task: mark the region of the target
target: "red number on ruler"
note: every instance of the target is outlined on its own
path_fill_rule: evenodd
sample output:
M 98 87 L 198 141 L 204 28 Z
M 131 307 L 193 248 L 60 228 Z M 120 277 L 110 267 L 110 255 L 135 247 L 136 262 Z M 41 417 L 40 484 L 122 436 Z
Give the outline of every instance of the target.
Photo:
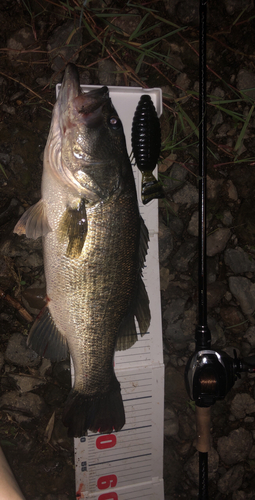
M 104 449 L 111 448 L 115 446 L 117 442 L 116 436 L 114 434 L 111 434 L 107 435 L 103 435 L 98 437 L 96 441 L 96 447 L 99 449 Z
M 118 500 L 118 496 L 117 493 L 113 492 L 108 492 L 110 493 L 105 493 L 99 496 L 98 499 L 99 500 Z
M 111 475 L 103 476 L 98 479 L 97 484 L 98 489 L 102 490 L 110 487 L 114 488 L 116 486 L 117 482 L 117 476 L 114 474 Z

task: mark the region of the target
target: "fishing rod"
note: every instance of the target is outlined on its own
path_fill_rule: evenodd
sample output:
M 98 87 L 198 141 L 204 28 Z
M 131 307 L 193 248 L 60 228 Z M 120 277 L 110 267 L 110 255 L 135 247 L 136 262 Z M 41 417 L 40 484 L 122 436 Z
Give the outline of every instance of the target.
M 197 441 L 196 446 L 199 453 L 199 500 L 208 500 L 208 453 L 210 449 L 210 408 L 218 400 L 223 399 L 232 387 L 240 372 L 246 371 L 255 372 L 255 356 L 241 359 L 237 357 L 235 349 L 233 359 L 227 353 L 211 349 L 211 334 L 207 322 L 207 276 L 206 253 L 206 193 L 207 155 L 207 135 L 206 126 L 207 122 L 206 103 L 206 34 L 207 0 L 200 0 L 199 43 L 199 224 L 198 247 L 198 322 L 195 334 L 195 352 L 188 360 L 185 371 L 185 380 L 186 388 L 190 398 L 196 402 L 196 417 Z

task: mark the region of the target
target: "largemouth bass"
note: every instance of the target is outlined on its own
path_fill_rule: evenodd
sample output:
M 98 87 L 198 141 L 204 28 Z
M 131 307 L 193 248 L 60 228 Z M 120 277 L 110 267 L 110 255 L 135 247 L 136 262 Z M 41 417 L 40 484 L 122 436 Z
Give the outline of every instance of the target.
M 28 343 L 39 355 L 58 361 L 66 358 L 69 350 L 74 364 L 75 381 L 66 403 L 62 420 L 69 429 L 69 436 L 82 437 L 89 429 L 94 432 L 108 432 L 120 430 L 125 423 L 125 415 L 119 383 L 114 372 L 113 363 L 115 349 L 127 349 L 137 341 L 136 318 L 142 335 L 147 331 L 150 323 L 149 299 L 141 277 L 148 246 L 148 231 L 140 215 L 132 169 L 127 152 L 122 124 L 112 104 L 107 87 L 90 91 L 85 94 L 81 92 L 78 73 L 75 65 L 69 64 L 66 69 L 59 95 L 53 111 L 51 126 L 44 154 L 41 200 L 25 212 L 13 230 L 18 234 L 25 234 L 29 238 L 43 237 L 44 262 L 47 290 L 46 305 L 36 319 L 29 334 Z

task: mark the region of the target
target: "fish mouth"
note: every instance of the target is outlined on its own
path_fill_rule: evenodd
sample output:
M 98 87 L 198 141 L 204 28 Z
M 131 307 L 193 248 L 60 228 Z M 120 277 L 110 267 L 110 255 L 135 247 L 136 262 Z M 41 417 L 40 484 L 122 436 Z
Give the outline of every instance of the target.
M 58 101 L 62 111 L 65 110 L 71 112 L 70 103 L 73 107 L 75 112 L 82 116 L 87 121 L 88 118 L 88 125 L 91 125 L 90 119 L 94 113 L 98 114 L 103 105 L 110 99 L 109 94 L 109 90 L 107 86 L 104 86 L 100 88 L 94 89 L 84 94 L 81 90 L 78 70 L 74 64 L 69 63 L 66 68 L 64 76 L 58 98 Z

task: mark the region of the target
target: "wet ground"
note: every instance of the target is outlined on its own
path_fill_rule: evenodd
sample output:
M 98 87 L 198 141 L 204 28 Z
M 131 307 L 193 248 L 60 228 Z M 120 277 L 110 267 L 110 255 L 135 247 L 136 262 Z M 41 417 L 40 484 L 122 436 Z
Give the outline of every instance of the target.
M 189 462 L 194 456 L 194 412 L 182 385 L 179 394 L 171 391 L 171 380 L 178 380 L 192 351 L 197 307 L 197 241 L 196 226 L 198 150 L 196 130 L 198 123 L 198 22 L 197 2 L 175 1 L 135 3 L 122 9 L 121 2 L 90 2 L 85 14 L 83 29 L 74 33 L 73 28 L 78 27 L 81 13 L 78 2 L 51 2 L 47 0 L 1 0 L 0 11 L 0 274 L 1 383 L 0 442 L 27 500 L 65 500 L 75 498 L 73 445 L 61 423 L 62 408 L 70 385 L 68 363 L 51 364 L 41 360 L 26 358 L 24 343 L 32 320 L 42 303 L 44 282 L 41 242 L 27 243 L 13 234 L 13 228 L 22 212 L 40 198 L 43 151 L 47 138 L 55 96 L 55 84 L 61 80 L 62 71 L 69 60 L 75 61 L 79 68 L 82 83 L 119 85 L 162 86 L 164 95 L 164 114 L 161 121 L 163 141 L 160 175 L 165 188 L 167 202 L 160 202 L 160 245 L 162 304 L 166 371 L 166 405 L 173 425 L 165 434 L 165 491 L 169 498 L 196 498 L 197 488 L 194 472 Z M 210 243 L 208 312 L 213 326 L 215 347 L 227 350 L 232 346 L 243 356 L 252 355 L 255 344 L 253 333 L 245 337 L 249 328 L 254 328 L 254 285 L 255 277 L 253 265 L 255 236 L 254 200 L 255 184 L 255 145 L 254 90 L 241 94 L 239 90 L 255 88 L 254 47 L 254 7 L 252 1 L 236 2 L 208 2 L 208 174 L 208 234 L 222 234 L 219 240 Z M 244 376 L 224 401 L 214 406 L 213 413 L 213 443 L 220 456 L 220 462 L 212 475 L 211 498 L 241 500 L 255 493 L 253 443 L 248 454 L 228 464 L 220 452 L 219 439 L 242 426 L 254 437 L 254 407 L 242 417 L 230 406 L 237 393 L 254 396 L 253 378 Z M 237 269 L 224 252 L 241 248 L 251 264 Z M 248 295 L 240 297 L 229 280 L 232 276 L 247 279 Z M 241 481 L 225 485 L 219 482 L 233 465 L 243 468 L 235 471 Z M 110 26 L 95 14 L 112 12 L 114 8 L 117 15 L 131 13 L 134 17 L 115 17 Z M 140 61 L 141 45 L 159 37 L 153 55 L 146 53 Z M 144 21 L 144 26 L 151 29 L 132 39 L 132 34 L 151 8 L 156 9 Z M 169 37 L 174 28 L 164 20 L 175 24 L 177 32 Z M 35 394 L 28 402 L 26 394 Z M 32 284 L 35 292 L 28 291 Z M 187 331 L 183 334 L 184 323 Z

